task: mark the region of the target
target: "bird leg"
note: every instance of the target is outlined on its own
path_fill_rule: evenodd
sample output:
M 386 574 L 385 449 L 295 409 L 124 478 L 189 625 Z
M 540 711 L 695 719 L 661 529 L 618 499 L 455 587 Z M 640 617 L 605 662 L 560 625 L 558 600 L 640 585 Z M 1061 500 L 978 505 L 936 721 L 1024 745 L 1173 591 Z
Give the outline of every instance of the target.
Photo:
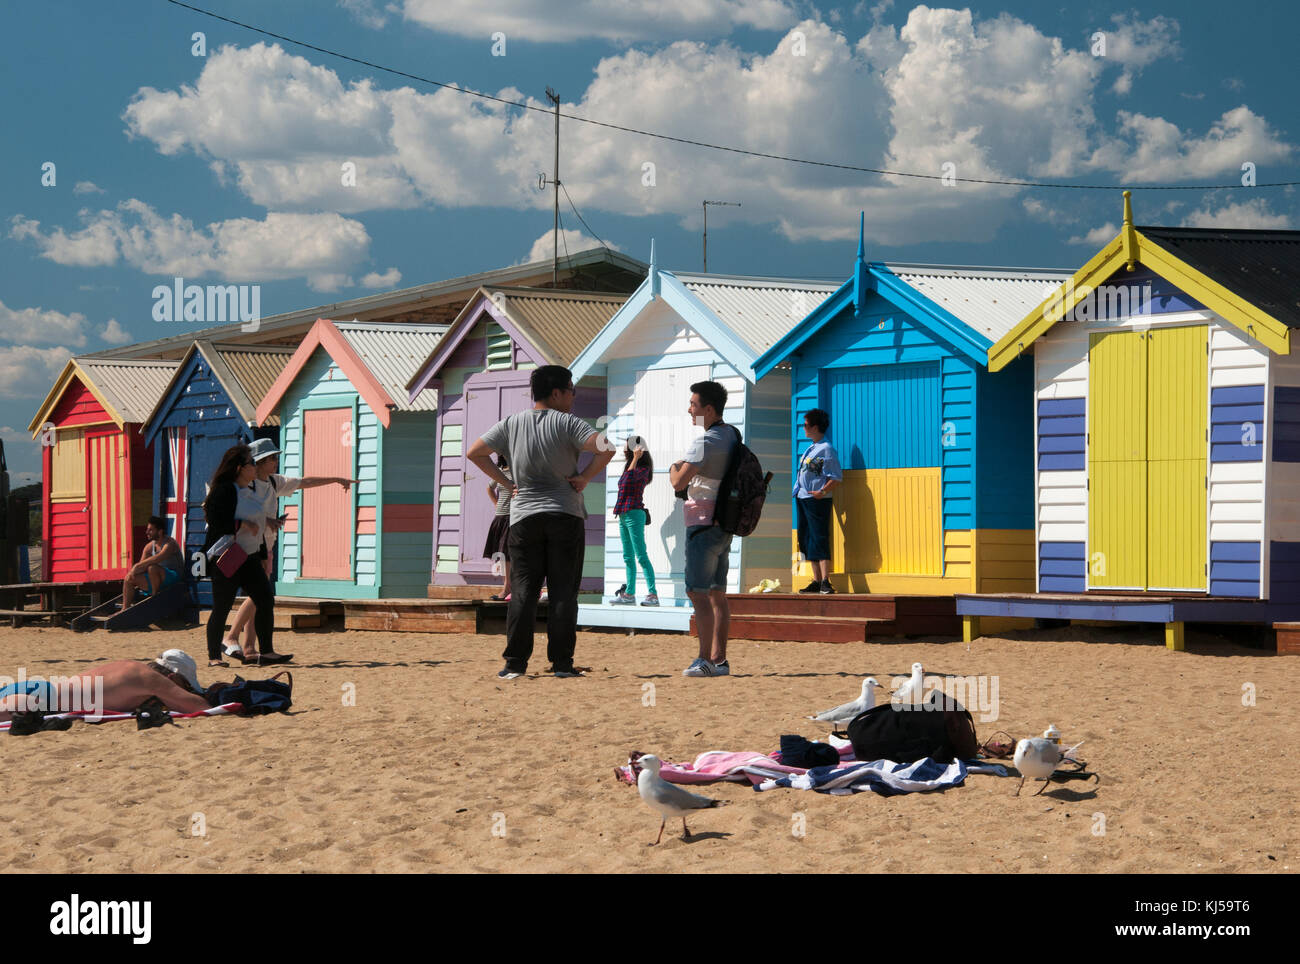
M 661 825 L 660 829 L 659 834 L 655 842 L 651 844 L 651 846 L 659 844 L 662 838 L 662 834 L 666 823 L 666 816 L 661 821 Z
M 1038 792 L 1033 795 L 1034 796 L 1040 795 L 1040 794 L 1047 789 L 1050 784 L 1050 776 L 1045 779 L 1043 785 Z
M 1020 783 L 1015 794 L 1018 797 L 1025 781 L 1024 775 L 1023 775 Z
M 686 822 L 683 816 L 683 840 L 690 840 L 690 833 L 687 827 Z

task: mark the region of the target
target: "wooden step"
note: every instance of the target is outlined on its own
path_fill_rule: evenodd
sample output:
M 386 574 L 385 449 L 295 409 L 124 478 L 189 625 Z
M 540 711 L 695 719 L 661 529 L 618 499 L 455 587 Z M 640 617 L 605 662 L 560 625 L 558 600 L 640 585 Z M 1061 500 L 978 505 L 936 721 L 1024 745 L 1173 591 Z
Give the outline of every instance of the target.
M 1272 626 L 1276 632 L 1276 651 L 1278 655 L 1300 655 L 1300 623 L 1276 623 Z
M 343 621 L 344 629 L 399 632 L 457 633 L 475 633 L 477 621 L 474 601 L 419 599 L 381 599 L 377 600 L 343 600 Z
M 488 599 L 492 595 L 500 592 L 501 586 L 485 585 L 470 585 L 458 586 L 432 585 L 427 586 L 427 597 L 433 599 L 466 600 Z
M 851 594 L 743 593 L 728 594 L 727 598 L 733 618 L 740 616 L 853 617 L 863 619 L 892 619 L 896 616 L 895 596 L 882 594 Z
M 729 638 L 772 641 L 843 643 L 864 643 L 868 635 L 891 635 L 896 633 L 891 620 L 866 620 L 854 617 L 760 616 L 747 616 L 737 617 L 733 615 L 730 621 Z M 694 618 L 690 630 L 695 633 Z

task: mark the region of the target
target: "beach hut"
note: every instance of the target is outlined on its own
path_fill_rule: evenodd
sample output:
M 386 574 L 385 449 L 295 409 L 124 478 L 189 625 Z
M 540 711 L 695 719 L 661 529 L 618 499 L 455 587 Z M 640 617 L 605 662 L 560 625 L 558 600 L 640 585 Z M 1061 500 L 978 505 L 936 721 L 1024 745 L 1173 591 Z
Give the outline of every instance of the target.
M 232 445 L 266 436 L 279 443 L 279 414 L 271 414 L 266 425 L 255 428 L 257 406 L 292 356 L 292 348 L 214 344 L 205 340 L 196 340 L 182 359 L 142 430 L 145 444 L 154 452 L 153 506 L 167 521 L 170 532 L 184 549 L 186 558 L 202 549 L 206 528 L 202 505 L 207 485 L 223 454 Z M 210 582 L 200 582 L 200 602 L 210 604 Z
M 153 510 L 153 454 L 139 431 L 177 368 L 176 361 L 117 360 L 83 357 L 70 359 L 29 425 L 33 438 L 42 442 L 42 576 L 45 581 L 72 583 L 122 579 L 143 550 L 145 525 Z
M 487 479 L 463 456 L 469 445 L 502 417 L 532 407 L 529 381 L 532 369 L 547 363 L 571 367 L 575 358 L 626 300 L 626 295 L 508 286 L 483 286 L 471 297 L 438 347 L 430 354 L 408 384 L 410 399 L 434 387 L 440 396 L 438 457 L 436 465 L 438 499 L 435 516 L 436 549 L 433 561 L 433 586 L 499 585 L 501 574 L 494 574 L 492 561 L 482 555 L 495 508 L 486 491 Z M 599 478 L 586 488 L 587 543 L 581 587 L 585 592 L 601 591 L 604 544 L 604 486 Z M 606 410 L 604 376 L 577 377 L 573 414 L 591 421 L 595 428 Z
M 281 472 L 291 476 L 326 476 L 356 478 L 361 483 L 346 490 L 334 484 L 298 491 L 284 501 L 288 517 L 278 544 L 279 564 L 277 592 L 289 596 L 344 600 L 423 597 L 426 592 L 434 497 L 434 446 L 437 394 L 431 390 L 409 398 L 404 385 L 446 332 L 446 326 L 342 322 L 320 319 L 310 330 L 257 407 L 256 421 L 265 426 L 278 414 L 281 432 Z
M 833 285 L 804 280 L 660 271 L 652 249 L 650 274 L 573 363 L 575 377 L 606 377 L 609 439 L 620 446 L 633 433 L 644 437 L 655 460 L 655 477 L 644 495 L 652 520 L 646 531 L 647 550 L 656 572 L 660 608 L 612 606 L 606 601 L 625 580 L 618 521 L 613 517 L 621 455 L 611 464 L 603 499 L 605 534 L 604 603 L 580 606 L 580 624 L 686 630 L 692 609 L 683 584 L 685 530 L 682 512 L 667 480 L 668 470 L 700 432 L 687 413 L 691 383 L 718 380 L 729 392 L 724 419 L 739 429 L 765 469 L 775 472 L 758 530 L 745 539 L 733 539 L 728 590 L 742 591 L 769 577 L 788 582 L 790 575 L 790 480 L 788 419 L 790 390 L 788 371 L 774 371 L 760 381 L 751 370 L 754 361 L 835 289 Z
M 845 478 L 834 494 L 831 581 L 840 592 L 950 595 L 957 592 L 1029 590 L 1033 586 L 1032 479 L 1033 427 L 1024 401 L 1033 375 L 1027 360 L 995 376 L 987 371 L 987 349 L 1068 275 L 1064 271 L 867 263 L 861 236 L 852 273 L 838 289 L 755 361 L 754 373 L 761 378 L 788 364 L 791 380 L 785 458 L 796 465 L 809 442 L 802 430 L 804 412 L 821 407 L 831 415 L 829 438 L 839 454 Z M 796 581 L 811 576 L 811 567 L 797 562 Z
M 1033 354 L 1032 404 L 1036 423 L 1035 503 L 1037 595 L 959 599 L 958 610 L 971 621 L 989 615 L 1164 622 L 1170 648 L 1181 648 L 1184 620 L 1273 622 L 1300 616 L 1300 362 L 1291 350 L 1293 328 L 1300 326 L 1300 231 L 1134 227 L 1127 191 L 1120 233 L 990 349 L 990 369 L 1006 370 Z

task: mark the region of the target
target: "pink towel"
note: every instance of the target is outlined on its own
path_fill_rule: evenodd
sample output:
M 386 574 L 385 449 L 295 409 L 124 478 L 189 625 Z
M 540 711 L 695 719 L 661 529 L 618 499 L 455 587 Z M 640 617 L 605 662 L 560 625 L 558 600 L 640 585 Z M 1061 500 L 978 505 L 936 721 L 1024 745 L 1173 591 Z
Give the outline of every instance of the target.
M 764 780 L 807 773 L 806 769 L 788 766 L 780 763 L 780 753 L 764 754 L 754 751 L 731 751 L 716 750 L 700 753 L 692 764 L 663 762 L 659 775 L 668 782 L 678 784 L 704 784 L 720 781 L 749 782 L 756 785 Z M 633 760 L 642 754 L 636 752 L 626 765 L 616 768 L 616 775 L 622 782 L 635 783 L 636 779 L 632 766 Z M 854 760 L 851 746 L 840 748 L 841 764 Z

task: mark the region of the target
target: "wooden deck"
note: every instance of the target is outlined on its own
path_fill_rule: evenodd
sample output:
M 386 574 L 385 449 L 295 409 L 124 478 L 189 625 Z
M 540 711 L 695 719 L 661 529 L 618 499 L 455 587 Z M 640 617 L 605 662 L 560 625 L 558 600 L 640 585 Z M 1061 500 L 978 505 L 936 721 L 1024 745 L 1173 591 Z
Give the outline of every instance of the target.
M 9 618 L 12 627 L 19 627 L 34 620 L 48 620 L 52 626 L 65 626 L 74 618 L 98 606 L 121 592 L 121 580 L 97 580 L 82 582 L 41 582 L 0 585 L 0 616 Z
M 730 637 L 734 639 L 844 643 L 879 641 L 889 637 L 922 635 L 955 637 L 960 634 L 961 627 L 952 596 L 868 594 L 743 593 L 727 595 L 731 614 Z M 693 617 L 690 631 L 695 630 Z

